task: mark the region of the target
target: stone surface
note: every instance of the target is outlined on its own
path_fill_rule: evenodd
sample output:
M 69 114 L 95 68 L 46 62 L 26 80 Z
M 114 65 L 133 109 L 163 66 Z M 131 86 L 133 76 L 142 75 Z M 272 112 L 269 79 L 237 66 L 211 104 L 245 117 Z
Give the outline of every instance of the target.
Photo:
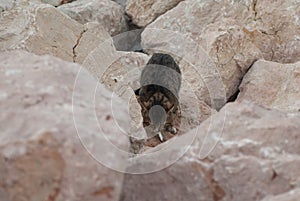
M 77 1 L 75 0 L 40 0 L 42 3 L 49 4 L 56 7 L 61 5 L 64 4 L 69 3 L 73 1 Z
M 140 0 L 127 0 L 126 3 L 126 12 L 129 16 L 134 24 L 135 24 L 140 27 L 144 27 L 150 23 L 154 20 L 159 16 L 164 13 L 176 6 L 181 0 L 167 0 L 163 1 L 155 0 L 146 1 Z
M 229 103 L 218 113 L 198 127 L 198 135 L 184 156 L 171 166 L 158 172 L 141 175 L 126 175 L 121 198 L 122 201 L 137 200 L 141 201 L 154 199 L 165 200 L 194 200 L 213 201 L 217 200 L 228 201 L 238 201 L 243 200 L 248 201 L 261 200 L 268 196 L 282 194 L 300 186 L 300 175 L 298 169 L 300 162 L 299 138 L 300 134 L 300 116 L 267 109 L 256 105 L 250 102 L 241 103 Z M 140 166 L 147 166 L 153 163 L 161 165 L 169 161 L 163 153 L 163 149 L 170 149 L 170 153 L 178 154 L 182 147 L 193 131 L 186 134 L 170 140 L 165 144 L 159 145 L 152 150 L 148 150 L 145 154 L 160 151 L 162 158 L 155 161 L 141 161 Z M 218 133 L 218 129 L 223 127 L 223 133 Z
M 255 62 L 254 64 L 245 76 L 239 88 L 240 92 L 237 101 L 248 100 L 259 104 L 268 107 L 290 112 L 300 112 L 300 62 L 292 64 L 283 64 L 262 60 Z
M 300 189 L 295 189 L 297 190 L 292 190 L 286 193 L 280 194 L 282 195 L 274 196 L 269 196 L 261 201 L 298 201 L 299 199 L 300 193 Z
M 142 51 L 141 42 L 141 34 L 143 30 L 144 29 L 133 29 L 113 37 L 114 44 L 115 48 L 119 51 L 131 51 L 140 52 Z
M 126 4 L 126 0 L 113 0 L 113 1 L 118 3 L 119 4 L 124 8 L 125 8 Z
M 83 26 L 83 31 L 82 31 L 77 39 L 76 43 L 73 47 L 72 52 L 73 50 L 73 62 L 76 62 L 81 64 L 85 61 L 89 54 L 91 54 L 94 50 L 98 48 L 99 46 L 107 51 L 115 51 L 115 46 L 114 48 L 112 39 L 102 26 L 95 22 L 91 22 L 84 25 Z
M 64 0 L 41 0 L 42 3 L 50 4 L 50 5 L 54 6 L 58 6 L 62 4 L 63 4 Z
M 79 76 L 79 65 L 66 62 L 51 56 L 37 56 L 31 53 L 20 51 L 15 51 L 0 54 L 0 92 L 0 107 L 1 111 L 0 120 L 1 133 L 0 138 L 0 200 L 20 201 L 39 200 L 86 200 L 90 201 L 101 200 L 118 200 L 120 189 L 121 191 L 123 175 L 106 167 L 96 160 L 98 153 L 108 157 L 109 161 L 123 161 L 111 149 L 107 149 L 107 139 L 121 149 L 128 150 L 128 140 L 115 125 L 114 118 L 108 105 L 110 101 L 110 92 L 100 84 L 95 97 L 93 87 L 98 83 L 91 76 L 81 77 L 86 70 L 81 69 Z M 128 124 L 128 119 L 125 114 L 125 104 L 116 97 L 118 114 L 123 124 Z M 105 131 L 106 138 L 102 135 L 97 123 L 101 125 L 103 133 Z M 87 147 L 94 158 L 87 152 L 83 145 Z M 93 97 L 97 98 L 96 104 L 93 104 Z M 98 119 L 94 120 L 96 114 Z
M 50 54 L 54 56 L 59 57 L 67 61 L 74 61 L 80 63 L 82 63 L 86 55 L 104 41 L 107 40 L 111 40 L 109 34 L 99 25 L 93 23 L 82 25 L 69 18 L 53 7 L 45 4 L 38 4 L 33 2 L 21 1 L 11 9 L 4 12 L 0 17 L 0 51 L 9 50 L 22 49 L 41 55 L 46 54 Z
M 261 58 L 282 63 L 297 62 L 300 58 L 300 43 L 299 39 L 300 35 L 299 16 L 300 10 L 297 1 L 288 1 L 282 0 L 270 3 L 268 0 L 252 1 L 248 0 L 242 1 L 220 0 L 222 1 L 198 0 L 196 1 L 188 0 L 179 3 L 176 7 L 161 16 L 148 26 L 142 34 L 142 46 L 145 51 L 150 53 L 160 51 L 169 52 L 181 59 L 188 61 L 190 67 L 193 65 L 204 71 L 199 73 L 205 80 L 192 83 L 200 91 L 198 96 L 211 106 L 209 94 L 204 90 L 208 81 L 209 74 L 206 74 L 206 66 L 202 64 L 208 59 L 215 65 L 224 85 L 227 99 L 234 95 L 237 90 L 242 78 L 254 61 Z M 210 95 L 220 87 L 212 87 Z M 210 75 L 212 78 L 216 75 Z
M 5 0 L 0 0 L 0 12 L 4 12 L 3 11 L 11 9 L 14 5 L 14 2 Z
M 121 33 L 127 30 L 127 27 L 125 19 L 122 8 L 119 4 L 110 0 L 78 0 L 71 3 L 65 4 L 59 7 L 59 10 L 66 14 L 80 23 L 83 24 L 94 21 L 98 22 L 113 36 Z

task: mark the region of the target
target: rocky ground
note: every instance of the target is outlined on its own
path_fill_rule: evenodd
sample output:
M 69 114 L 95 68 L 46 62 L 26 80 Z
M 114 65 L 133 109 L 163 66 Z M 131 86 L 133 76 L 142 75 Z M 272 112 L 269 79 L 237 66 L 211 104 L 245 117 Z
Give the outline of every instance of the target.
M 148 201 L 152 200 L 165 201 L 298 201 L 300 196 L 300 0 L 218 0 L 184 0 L 150 1 L 132 0 L 0 0 L 0 170 L 0 201 L 63 201 L 68 200 L 77 201 Z M 136 147 L 141 154 L 134 155 L 128 151 L 133 148 L 126 133 L 136 138 L 145 135 L 140 109 L 132 90 L 139 88 L 139 76 L 142 68 L 154 52 L 170 53 L 180 66 L 183 78 L 180 99 L 181 114 L 179 134 L 171 139 L 152 148 L 145 146 Z

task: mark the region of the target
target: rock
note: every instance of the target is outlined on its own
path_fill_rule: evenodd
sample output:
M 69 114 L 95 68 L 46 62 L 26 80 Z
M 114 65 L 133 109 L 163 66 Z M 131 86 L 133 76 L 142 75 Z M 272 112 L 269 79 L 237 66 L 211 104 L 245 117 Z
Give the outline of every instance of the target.
M 40 4 L 41 2 L 41 0 L 30 0 L 32 1 L 26 0 L 16 0 L 12 1 L 4 0 L 0 0 L 0 12 L 7 11 L 8 11 L 14 8 L 23 6 L 27 6 L 27 5 L 31 6 L 35 4 Z M 2 17 L 1 15 L 0 17 Z
M 267 109 L 256 105 L 250 102 L 242 102 L 240 103 L 229 103 L 216 114 L 197 128 L 184 135 L 170 140 L 165 144 L 160 145 L 151 150 L 146 151 L 145 154 L 156 153 L 161 156 L 154 160 L 141 160 L 139 167 L 130 167 L 134 169 L 145 169 L 150 166 L 158 167 L 168 164 L 173 155 L 179 156 L 183 152 L 183 147 L 188 145 L 189 138 L 193 139 L 194 131 L 198 134 L 185 155 L 172 165 L 158 172 L 140 175 L 126 175 L 121 198 L 122 201 L 133 200 L 147 201 L 152 199 L 167 200 L 183 200 L 208 201 L 212 200 L 233 201 L 245 200 L 246 201 L 261 200 L 267 196 L 278 195 L 300 186 L 300 175 L 297 169 L 300 164 L 299 136 L 300 124 L 300 115 L 284 113 L 279 111 Z M 164 153 L 165 148 L 169 150 L 168 154 Z
M 300 19 L 298 16 L 300 15 L 299 1 L 287 1 L 281 0 L 276 2 L 272 2 L 272 4 L 266 0 L 262 1 L 257 1 L 253 9 L 255 14 L 255 23 L 253 27 L 249 28 L 253 37 L 254 44 L 263 52 L 263 59 L 269 60 L 281 63 L 292 63 L 296 62 L 300 60 L 300 25 L 299 27 Z
M 108 65 L 101 77 L 101 83 L 103 83 L 109 90 L 113 91 L 117 90 L 119 84 L 127 84 L 126 81 L 132 81 L 129 83 L 133 90 L 140 88 L 139 82 L 139 79 L 140 73 L 142 69 L 146 64 L 150 57 L 150 56 L 147 55 L 142 53 L 132 52 L 119 52 L 120 56 L 113 61 L 109 67 Z
M 151 53 L 159 51 L 172 54 L 177 56 L 179 60 L 185 60 L 189 68 L 196 67 L 199 75 L 194 77 L 200 81 L 193 83 L 193 86 L 198 88 L 199 93 L 198 97 L 205 101 L 207 104 L 212 105 L 210 100 L 213 93 L 219 89 L 219 85 L 210 89 L 205 89 L 208 82 L 210 82 L 206 77 L 216 77 L 218 76 L 207 72 L 206 61 L 208 60 L 215 65 L 215 69 L 220 77 L 226 93 L 226 100 L 229 100 L 237 91 L 242 78 L 254 61 L 261 58 L 278 62 L 285 63 L 298 61 L 300 57 L 300 43 L 299 39 L 300 34 L 299 19 L 295 17 L 300 11 L 298 5 L 295 1 L 287 1 L 281 0 L 271 4 L 269 9 L 269 1 L 265 0 L 257 1 L 237 1 L 223 0 L 219 1 L 201 0 L 194 1 L 188 0 L 179 3 L 176 7 L 159 17 L 154 22 L 147 26 L 142 34 L 142 46 L 144 51 Z M 273 22 L 269 22 L 271 18 Z
M 269 196 L 261 201 L 297 201 L 299 199 L 300 193 L 300 189 L 295 189 L 297 190 L 292 190 L 286 193 L 281 194 L 277 196 Z
M 49 4 L 53 6 L 58 6 L 64 3 L 62 2 L 65 0 L 41 0 L 42 3 Z
M 58 9 L 80 23 L 83 24 L 94 21 L 98 22 L 105 27 L 105 30 L 109 32 L 113 36 L 121 33 L 127 30 L 127 27 L 125 19 L 122 8 L 120 5 L 110 0 L 78 0 L 71 3 L 65 4 L 59 7 Z
M 139 82 L 139 77 L 142 69 L 145 65 L 150 57 L 146 54 L 133 52 L 118 52 L 119 56 L 115 58 L 102 74 L 103 75 L 98 75 L 101 83 L 106 86 L 106 88 L 110 90 L 122 98 L 128 104 L 128 108 L 131 119 L 130 126 L 131 136 L 139 137 L 138 135 L 143 132 L 142 122 L 141 109 L 135 97 L 134 91 L 140 87 Z
M 0 18 L 0 38 L 3 38 L 0 42 L 0 51 L 19 49 L 23 49 L 39 55 L 48 54 L 61 58 L 67 61 L 72 61 L 82 63 L 86 55 L 106 40 L 111 40 L 109 34 L 102 28 L 94 23 L 82 25 L 69 18 L 53 7 L 48 5 L 34 3 L 26 1 L 22 1 L 22 3 L 18 4 L 12 9 L 5 12 Z
M 246 100 L 252 101 L 264 106 L 281 110 L 289 112 L 299 112 L 300 110 L 300 62 L 292 64 L 283 64 L 262 60 L 258 60 L 260 61 L 255 62 L 251 68 L 245 76 L 239 88 L 240 92 L 237 101 Z
M 141 34 L 143 30 L 144 29 L 136 29 L 125 32 L 113 37 L 114 45 L 117 51 L 129 51 L 142 52 L 141 41 Z
M 13 51 L 0 54 L 0 80 L 1 84 L 0 105 L 1 112 L 0 119 L 1 132 L 0 139 L 0 188 L 1 200 L 21 201 L 38 200 L 117 200 L 122 186 L 123 175 L 106 167 L 119 167 L 118 171 L 124 168 L 122 162 L 124 158 L 115 153 L 112 148 L 107 150 L 109 144 L 113 144 L 124 151 L 128 150 L 128 140 L 115 125 L 115 120 L 109 106 L 111 93 L 100 84 L 95 96 L 94 88 L 98 82 L 86 73 L 87 71 L 83 69 L 78 73 L 81 66 L 63 61 L 51 56 L 39 56 L 23 51 Z M 124 113 L 126 109 L 124 103 L 120 99 L 115 98 L 119 118 L 122 124 L 129 124 L 128 118 Z M 98 124 L 102 127 L 102 132 L 99 128 Z M 109 139 L 110 143 L 105 140 Z
M 2 12 L 6 10 L 12 9 L 14 5 L 14 2 L 5 0 L 0 0 L 0 12 Z
M 137 0 L 127 0 L 126 5 L 126 12 L 130 17 L 132 19 L 133 23 L 140 27 L 144 27 L 150 23 L 154 20 L 159 16 L 164 13 L 176 6 L 181 0 L 171 0 L 163 1 L 153 0 L 149 1 Z
M 115 2 L 119 4 L 120 4 L 124 9 L 126 5 L 126 0 L 112 0 Z
M 77 39 L 77 41 L 74 47 L 73 48 L 73 62 L 76 62 L 81 64 L 85 61 L 89 54 L 93 54 L 91 53 L 100 46 L 101 47 L 108 51 L 114 52 L 115 50 L 112 39 L 102 26 L 95 22 L 91 22 L 84 25 L 83 26 L 83 30 Z

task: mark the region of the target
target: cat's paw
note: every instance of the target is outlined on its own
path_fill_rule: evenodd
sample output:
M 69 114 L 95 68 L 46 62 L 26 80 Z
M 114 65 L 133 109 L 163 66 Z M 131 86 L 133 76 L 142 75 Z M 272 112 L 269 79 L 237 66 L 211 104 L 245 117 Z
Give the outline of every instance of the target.
M 177 133 L 177 129 L 175 127 L 169 126 L 168 127 L 167 126 L 165 130 L 173 134 L 176 134 Z

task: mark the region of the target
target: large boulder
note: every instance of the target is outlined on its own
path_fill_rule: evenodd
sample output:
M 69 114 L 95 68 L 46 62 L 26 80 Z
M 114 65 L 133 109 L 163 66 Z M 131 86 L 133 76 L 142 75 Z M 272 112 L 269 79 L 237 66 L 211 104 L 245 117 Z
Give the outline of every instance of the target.
M 292 64 L 283 64 L 262 60 L 258 60 L 260 61 L 255 62 L 251 68 L 245 76 L 239 88 L 240 92 L 237 101 L 248 100 L 259 104 L 264 106 L 290 112 L 300 112 L 300 62 Z
M 121 33 L 127 30 L 127 26 L 123 10 L 121 6 L 117 3 L 110 0 L 78 0 L 71 3 L 65 4 L 59 7 L 58 9 L 69 16 L 77 21 L 82 24 L 89 22 L 93 22 L 95 21 L 100 23 L 105 29 L 107 31 L 113 36 Z
M 169 167 L 157 172 L 141 175 L 126 175 L 121 198 L 122 201 L 138 200 L 143 201 L 154 200 L 177 200 L 212 201 L 216 200 L 229 201 L 238 201 L 243 200 L 247 201 L 260 200 L 268 196 L 279 195 L 300 186 L 300 174 L 298 170 L 300 163 L 300 139 L 300 115 L 288 114 L 264 108 L 249 102 L 240 103 L 229 103 L 218 113 L 207 120 L 197 128 L 198 135 L 183 157 Z M 160 152 L 161 157 L 154 161 L 142 160 L 139 168 L 144 168 L 154 164 L 160 165 L 169 163 L 169 159 L 163 154 L 165 149 L 170 149 L 170 157 L 174 154 L 180 154 L 184 144 L 193 135 L 196 129 L 184 135 L 170 140 L 165 144 L 157 146 L 152 150 L 148 150 L 145 154 Z
M 61 58 L 67 61 L 82 63 L 89 52 L 105 41 L 111 39 L 108 33 L 98 23 L 89 23 L 85 25 L 82 25 L 71 19 L 52 6 L 29 1 L 17 1 L 13 8 L 4 11 L 0 17 L 0 51 L 19 49 L 22 49 L 39 55 L 48 54 Z
M 0 201 L 61 200 L 82 200 L 93 201 L 98 200 L 113 201 L 118 200 L 122 185 L 123 175 L 104 166 L 111 167 L 111 163 L 123 161 L 112 149 L 108 149 L 107 145 L 111 143 L 128 152 L 129 145 L 128 138 L 122 134 L 115 124 L 115 120 L 109 106 L 111 93 L 100 84 L 94 96 L 94 89 L 98 82 L 91 76 L 82 76 L 88 73 L 78 65 L 66 62 L 51 56 L 38 56 L 31 53 L 20 51 L 15 51 L 0 54 L 0 80 L 1 84 L 0 105 L 1 112 L 0 119 L 1 132 L 0 137 Z M 119 120 L 125 124 L 130 123 L 125 114 L 126 104 L 115 97 Z M 104 161 L 98 159 L 99 155 L 107 157 Z M 102 131 L 97 125 L 101 125 Z
M 183 61 L 183 65 L 197 68 L 199 81 L 192 84 L 199 89 L 199 98 L 204 99 L 207 103 L 211 105 L 209 95 L 205 85 L 209 82 L 206 78 L 210 76 L 206 74 L 207 67 L 206 60 L 208 59 L 215 64 L 215 68 L 221 78 L 225 88 L 227 101 L 236 94 L 242 78 L 256 59 L 262 58 L 282 63 L 297 62 L 300 58 L 300 41 L 298 40 L 300 33 L 299 18 L 294 16 L 299 16 L 300 11 L 299 4 L 295 1 L 289 1 L 281 0 L 270 4 L 268 0 L 254 1 L 249 0 L 243 1 L 239 1 L 223 0 L 219 1 L 201 0 L 188 0 L 179 3 L 175 8 L 157 18 L 154 22 L 147 26 L 142 34 L 142 46 L 144 51 L 152 53 L 156 51 L 169 52 L 176 56 Z M 211 88 L 210 93 L 214 93 L 218 90 L 219 86 Z M 205 58 L 202 52 L 206 52 Z M 200 72 L 202 68 L 204 72 Z
M 159 16 L 164 13 L 176 6 L 181 0 L 167 0 L 163 1 L 155 0 L 150 0 L 146 1 L 142 0 L 127 0 L 126 5 L 126 12 L 129 16 L 134 24 L 135 24 L 140 27 L 144 27 L 150 23 L 154 20 Z

